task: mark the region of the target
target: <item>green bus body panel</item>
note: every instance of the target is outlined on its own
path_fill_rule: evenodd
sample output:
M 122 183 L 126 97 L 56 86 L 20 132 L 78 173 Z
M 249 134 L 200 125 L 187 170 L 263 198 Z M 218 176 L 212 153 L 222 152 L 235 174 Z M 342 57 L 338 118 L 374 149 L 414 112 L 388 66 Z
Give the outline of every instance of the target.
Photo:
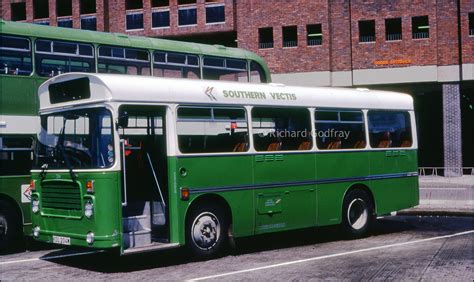
M 121 246 L 122 231 L 121 198 L 121 176 L 120 172 L 77 172 L 77 180 L 80 188 L 81 206 L 80 211 L 70 211 L 61 209 L 45 208 L 42 197 L 43 186 L 53 182 L 57 183 L 61 181 L 69 184 L 71 181 L 69 173 L 65 173 L 47 172 L 43 185 L 37 173 L 32 176 L 36 181 L 36 190 L 33 194 L 33 197 L 38 197 L 40 201 L 40 212 L 37 214 L 32 214 L 32 226 L 40 226 L 41 234 L 39 240 L 52 243 L 52 235 L 71 237 L 71 245 L 98 248 L 112 248 Z M 90 219 L 85 217 L 83 208 L 86 200 L 90 200 L 94 206 L 94 214 Z M 87 194 L 85 186 L 88 180 L 94 180 L 94 194 Z M 95 236 L 94 244 L 90 247 L 86 242 L 86 233 L 93 232 Z
M 19 208 L 22 216 L 24 225 L 23 230 L 25 235 L 29 235 L 31 232 L 31 208 L 30 203 L 22 203 L 22 194 L 21 185 L 29 185 L 30 181 L 30 176 L 2 176 L 0 179 L 0 199 L 6 199 Z
M 1 92 L 0 99 L 0 114 L 7 115 L 20 115 L 37 116 L 39 106 L 38 103 L 38 99 L 36 91 L 41 84 L 47 79 L 29 76 L 14 76 L 0 75 L 0 86 Z

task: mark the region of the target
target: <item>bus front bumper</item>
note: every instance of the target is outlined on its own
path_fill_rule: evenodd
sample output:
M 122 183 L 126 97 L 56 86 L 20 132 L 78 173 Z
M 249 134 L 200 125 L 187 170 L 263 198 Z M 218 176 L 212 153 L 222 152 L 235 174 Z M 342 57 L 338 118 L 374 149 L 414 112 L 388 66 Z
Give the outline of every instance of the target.
M 44 230 L 38 229 L 38 227 L 33 227 L 33 238 L 38 241 L 60 245 L 67 246 L 76 246 L 92 248 L 101 249 L 105 249 L 116 248 L 120 247 L 120 238 L 119 234 L 115 234 L 103 236 L 96 236 L 93 232 L 89 232 L 82 234 L 72 233 Z

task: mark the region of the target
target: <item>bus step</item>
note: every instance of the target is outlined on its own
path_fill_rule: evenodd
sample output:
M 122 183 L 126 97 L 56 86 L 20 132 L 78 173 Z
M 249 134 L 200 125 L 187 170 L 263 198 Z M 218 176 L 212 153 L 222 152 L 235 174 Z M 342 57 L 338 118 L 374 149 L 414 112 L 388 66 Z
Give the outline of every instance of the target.
M 152 243 L 151 234 L 151 230 L 147 229 L 131 232 L 123 233 L 124 246 L 126 249 L 131 248 L 146 246 L 151 244 Z
M 180 246 L 178 243 L 157 243 L 155 242 L 148 246 L 137 247 L 135 248 L 131 248 L 124 250 L 124 255 L 139 253 L 153 251 L 159 250 L 163 250 L 177 248 Z
M 129 202 L 127 206 L 123 208 L 123 216 L 126 217 L 150 214 L 150 205 L 148 201 L 139 201 L 137 202 Z
M 152 228 L 151 227 L 150 224 L 150 219 L 148 215 L 140 215 L 136 216 L 132 216 L 123 218 L 123 232 L 134 232 Z
M 152 214 L 152 224 L 155 226 L 162 226 L 166 224 L 165 208 L 162 202 L 159 202 L 156 201 L 152 202 L 152 209 L 153 213 Z

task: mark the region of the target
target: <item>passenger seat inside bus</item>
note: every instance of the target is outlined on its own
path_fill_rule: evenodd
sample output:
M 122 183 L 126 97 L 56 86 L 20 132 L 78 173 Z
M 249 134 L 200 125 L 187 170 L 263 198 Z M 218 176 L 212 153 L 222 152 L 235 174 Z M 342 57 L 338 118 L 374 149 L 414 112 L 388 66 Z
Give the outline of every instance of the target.
M 392 147 L 392 142 L 390 132 L 386 131 L 388 132 L 384 132 L 378 144 L 377 148 L 388 148 Z

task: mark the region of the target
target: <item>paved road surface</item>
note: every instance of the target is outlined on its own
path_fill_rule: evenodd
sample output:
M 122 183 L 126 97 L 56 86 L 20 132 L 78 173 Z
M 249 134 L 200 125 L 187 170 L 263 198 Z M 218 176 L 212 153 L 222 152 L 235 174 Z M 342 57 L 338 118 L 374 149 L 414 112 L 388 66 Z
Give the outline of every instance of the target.
M 84 250 L 74 250 L 44 249 L 44 246 L 36 245 L 32 251 L 4 255 L 0 255 L 0 280 L 35 279 L 49 280 L 94 279 L 107 279 L 136 280 L 140 279 L 183 280 L 201 279 L 208 280 L 230 280 L 351 279 L 441 280 L 452 281 L 472 281 L 474 277 L 474 217 L 431 217 L 397 216 L 378 220 L 372 236 L 364 239 L 354 240 L 343 240 L 333 228 L 320 228 L 262 236 L 238 241 L 239 249 L 226 256 L 208 261 L 197 261 L 188 257 L 186 252 L 178 250 L 124 257 L 117 257 L 104 253 L 68 256 L 73 252 L 84 252 Z

